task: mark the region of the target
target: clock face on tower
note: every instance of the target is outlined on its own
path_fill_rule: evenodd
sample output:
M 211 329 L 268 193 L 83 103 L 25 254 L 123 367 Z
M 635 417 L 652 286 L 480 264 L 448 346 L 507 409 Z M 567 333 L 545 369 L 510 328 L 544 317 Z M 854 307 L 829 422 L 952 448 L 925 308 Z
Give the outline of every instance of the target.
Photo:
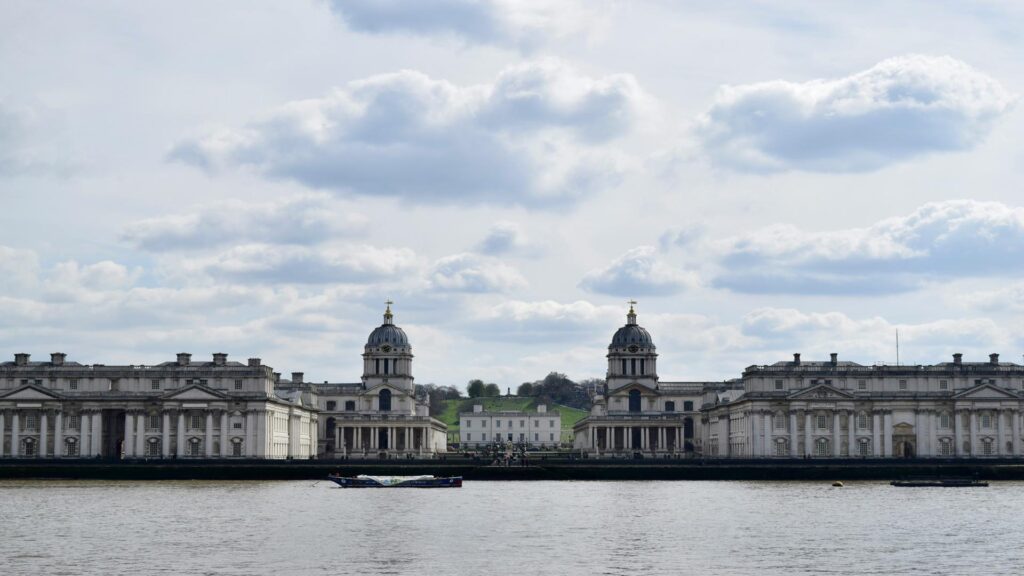
M 386 353 L 391 351 L 391 346 L 386 344 L 381 347 L 381 351 Z
M 628 347 L 628 351 L 631 353 L 636 353 L 639 349 L 640 348 L 636 345 L 631 345 Z

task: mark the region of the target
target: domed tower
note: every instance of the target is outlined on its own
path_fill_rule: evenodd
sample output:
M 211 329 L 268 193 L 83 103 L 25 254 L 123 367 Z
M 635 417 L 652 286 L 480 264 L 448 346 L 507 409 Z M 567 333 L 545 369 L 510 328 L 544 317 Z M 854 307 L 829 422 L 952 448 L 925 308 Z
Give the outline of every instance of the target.
M 386 383 L 409 393 L 414 393 L 414 386 L 411 365 L 413 356 L 406 333 L 398 326 L 393 323 L 393 316 L 390 306 L 392 302 L 388 300 L 383 324 L 371 331 L 364 349 L 364 372 L 362 378 L 364 385 L 369 388 L 381 383 Z
M 607 380 L 608 390 L 612 391 L 630 384 L 637 383 L 652 388 L 657 386 L 656 360 L 657 360 L 656 348 L 648 331 L 637 324 L 637 317 L 634 307 L 636 301 L 631 301 L 626 325 L 616 331 L 609 346 Z

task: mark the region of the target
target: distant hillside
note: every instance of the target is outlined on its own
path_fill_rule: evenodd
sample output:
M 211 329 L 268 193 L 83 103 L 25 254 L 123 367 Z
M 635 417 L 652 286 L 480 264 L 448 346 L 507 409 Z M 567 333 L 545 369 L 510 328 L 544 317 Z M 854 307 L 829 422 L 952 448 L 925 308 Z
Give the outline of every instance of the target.
M 449 433 L 459 431 L 458 413 L 463 412 L 472 412 L 474 404 L 482 404 L 485 411 L 521 411 L 536 412 L 537 397 L 500 396 L 468 399 L 450 400 L 445 401 L 445 408 L 443 412 L 434 416 L 448 425 Z M 573 425 L 587 415 L 586 411 L 561 405 L 548 405 L 548 410 L 560 412 L 564 439 L 567 431 L 570 435 Z

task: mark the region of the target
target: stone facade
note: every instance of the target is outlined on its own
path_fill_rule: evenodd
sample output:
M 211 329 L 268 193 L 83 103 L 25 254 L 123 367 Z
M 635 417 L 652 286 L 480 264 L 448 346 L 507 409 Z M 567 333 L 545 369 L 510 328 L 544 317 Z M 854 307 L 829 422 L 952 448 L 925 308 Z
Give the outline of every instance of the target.
M 561 417 L 558 411 L 548 411 L 545 405 L 538 405 L 536 412 L 512 411 L 489 412 L 483 410 L 483 406 L 478 404 L 473 411 L 460 413 L 459 443 L 462 448 L 479 448 L 495 442 L 525 443 L 529 448 L 558 448 L 561 438 Z
M 49 362 L 31 361 L 29 354 L 16 354 L 13 362 L 0 363 L 0 457 L 107 458 L 138 458 L 157 459 L 180 458 L 313 458 L 316 453 L 316 422 L 315 398 L 309 395 L 280 396 L 275 388 L 276 374 L 256 357 L 244 364 L 228 360 L 227 354 L 214 353 L 211 361 L 193 362 L 189 353 L 178 354 L 176 361 L 153 365 L 108 366 L 101 364 L 86 365 L 67 361 L 65 353 L 53 353 Z

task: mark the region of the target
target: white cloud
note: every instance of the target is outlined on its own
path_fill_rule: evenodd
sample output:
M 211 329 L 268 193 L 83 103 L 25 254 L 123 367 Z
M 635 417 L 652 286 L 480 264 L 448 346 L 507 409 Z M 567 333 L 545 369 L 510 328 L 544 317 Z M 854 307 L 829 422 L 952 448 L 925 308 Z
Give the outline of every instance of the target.
M 351 211 L 324 194 L 307 194 L 289 197 L 275 202 L 255 203 L 236 200 L 209 204 L 191 213 L 143 219 L 128 224 L 121 233 L 121 239 L 137 247 L 151 251 L 208 248 L 224 244 L 254 242 L 297 244 L 317 244 L 337 237 L 363 233 L 368 220 L 363 214 Z
M 605 2 L 574 0 L 560 0 L 556 2 L 541 2 L 529 0 L 329 0 L 330 7 L 342 17 L 351 29 L 372 33 L 403 33 L 450 36 L 472 43 L 506 45 L 529 49 L 548 40 L 586 32 L 598 24 L 600 14 L 594 9 Z
M 666 263 L 658 257 L 656 249 L 651 246 L 640 246 L 630 250 L 606 267 L 588 272 L 579 283 L 580 287 L 591 292 L 620 296 L 659 296 L 676 294 L 698 285 L 697 274 L 680 270 Z
M 458 86 L 411 70 L 376 76 L 350 83 L 323 98 L 293 102 L 238 129 L 224 129 L 177 143 L 168 157 L 213 171 L 227 167 L 247 167 L 267 177 L 295 180 L 307 186 L 366 195 L 397 197 L 416 203 L 489 203 L 535 205 L 570 201 L 617 181 L 626 161 L 604 143 L 629 131 L 648 100 L 630 75 L 614 75 L 596 79 L 582 76 L 562 63 L 546 60 L 506 68 L 492 85 Z
M 428 274 L 428 279 L 433 288 L 443 291 L 481 293 L 502 292 L 510 292 L 527 286 L 527 281 L 516 269 L 495 259 L 469 253 L 463 253 L 445 257 L 438 260 Z
M 296 284 L 338 283 L 366 283 L 415 273 L 418 263 L 414 252 L 406 248 L 381 248 L 365 245 L 338 245 L 315 247 L 288 245 L 248 244 L 232 248 L 211 257 L 201 258 L 183 263 L 188 270 L 201 272 L 214 277 L 236 281 Z
M 39 271 L 39 265 L 38 258 L 35 252 L 31 250 L 18 249 L 0 245 L 0 287 L 9 292 L 22 290 L 33 287 L 36 283 Z
M 782 80 L 721 88 L 712 107 L 699 119 L 696 136 L 715 164 L 742 171 L 763 172 L 798 170 L 821 172 L 853 172 L 874 170 L 927 153 L 969 150 L 987 137 L 996 121 L 1010 109 L 1016 98 L 992 78 L 953 58 L 915 55 L 887 59 L 865 71 L 841 79 L 820 79 L 799 83 Z
M 530 241 L 523 232 L 518 224 L 512 222 L 502 221 L 494 224 L 486 236 L 480 243 L 477 248 L 480 253 L 493 256 L 512 254 L 518 254 L 535 256 L 541 253 L 541 248 Z
M 886 219 L 868 227 L 824 232 L 808 232 L 789 225 L 775 225 L 719 242 L 717 247 L 724 270 L 714 281 L 713 285 L 742 292 L 765 293 L 827 293 L 876 294 L 912 290 L 933 279 L 966 277 L 1016 277 L 1024 272 L 1012 263 L 1024 260 L 1024 210 L 995 202 L 958 200 L 925 204 L 907 216 Z

